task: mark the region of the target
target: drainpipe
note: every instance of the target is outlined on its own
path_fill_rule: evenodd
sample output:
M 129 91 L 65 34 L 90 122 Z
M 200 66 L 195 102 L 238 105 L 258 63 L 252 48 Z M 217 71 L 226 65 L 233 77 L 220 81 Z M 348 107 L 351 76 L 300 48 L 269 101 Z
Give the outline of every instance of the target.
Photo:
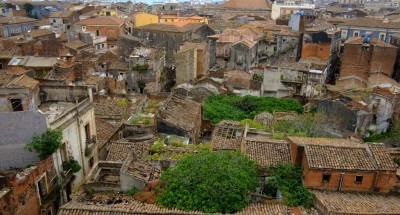
M 338 191 L 341 191 L 342 189 L 343 182 L 344 178 L 345 172 L 341 172 L 340 175 L 341 173 L 340 177 Z

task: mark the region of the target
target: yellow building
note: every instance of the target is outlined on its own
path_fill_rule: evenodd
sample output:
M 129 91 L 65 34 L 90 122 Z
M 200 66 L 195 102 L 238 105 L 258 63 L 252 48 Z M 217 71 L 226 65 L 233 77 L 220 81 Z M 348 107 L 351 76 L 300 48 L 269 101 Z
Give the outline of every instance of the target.
M 143 13 L 138 13 L 133 16 L 134 23 L 134 27 L 138 27 L 146 25 L 155 23 L 159 23 L 159 17 L 157 15 L 141 12 Z
M 105 8 L 101 10 L 99 14 L 101 15 L 99 16 L 117 16 L 117 11 L 113 9 L 111 9 Z
M 203 23 L 208 24 L 208 19 L 205 17 L 196 16 L 188 17 L 170 16 L 161 16 L 160 19 L 160 23 L 169 22 L 176 22 L 185 21 Z

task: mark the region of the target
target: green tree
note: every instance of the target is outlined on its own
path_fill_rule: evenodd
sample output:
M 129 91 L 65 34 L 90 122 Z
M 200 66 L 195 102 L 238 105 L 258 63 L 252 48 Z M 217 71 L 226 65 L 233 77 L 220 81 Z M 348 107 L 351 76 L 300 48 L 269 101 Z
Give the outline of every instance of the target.
M 273 171 L 271 177 L 272 177 L 268 182 L 265 188 L 266 193 L 275 193 L 272 190 L 277 188 L 282 193 L 283 199 L 285 204 L 289 206 L 303 206 L 307 208 L 311 207 L 313 204 L 313 197 L 312 193 L 305 188 L 302 184 L 302 170 L 301 166 L 296 166 L 290 162 L 286 164 L 279 164 L 275 167 L 272 167 Z
M 256 164 L 247 157 L 238 152 L 222 151 L 216 152 L 203 152 L 186 156 L 174 167 L 169 169 L 163 173 L 160 180 L 162 189 L 157 198 L 157 202 L 163 206 L 185 210 L 196 210 L 211 213 L 219 212 L 224 213 L 232 213 L 240 210 L 248 204 L 248 193 L 254 190 L 257 185 L 257 171 Z
M 27 15 L 31 16 L 32 14 L 31 13 L 33 9 L 33 5 L 30 3 L 25 3 L 23 6 L 23 8 L 25 11 Z
M 57 149 L 61 147 L 62 143 L 62 131 L 58 129 L 48 129 L 43 133 L 39 135 L 34 136 L 30 142 L 25 145 L 25 149 L 29 151 L 35 151 L 38 155 L 41 160 L 43 160 L 57 151 Z

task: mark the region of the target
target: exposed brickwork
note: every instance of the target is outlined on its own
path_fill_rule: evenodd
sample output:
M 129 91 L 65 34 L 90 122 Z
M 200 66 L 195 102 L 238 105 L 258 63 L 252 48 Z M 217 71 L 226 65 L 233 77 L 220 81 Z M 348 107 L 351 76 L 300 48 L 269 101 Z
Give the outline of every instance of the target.
M 330 44 L 326 44 L 308 43 L 303 43 L 302 51 L 301 54 L 301 58 L 317 57 L 318 58 L 322 60 L 327 60 L 329 59 L 330 51 Z

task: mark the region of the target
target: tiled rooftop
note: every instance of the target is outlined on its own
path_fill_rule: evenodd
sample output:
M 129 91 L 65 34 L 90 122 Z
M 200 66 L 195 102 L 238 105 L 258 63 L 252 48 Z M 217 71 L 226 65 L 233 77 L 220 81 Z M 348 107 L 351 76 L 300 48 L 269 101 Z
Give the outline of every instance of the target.
M 381 170 L 392 170 L 397 168 L 397 166 L 393 161 L 393 160 L 390 156 L 386 151 L 384 147 L 384 145 L 378 144 L 370 144 L 372 145 L 368 145 L 369 149 L 370 149 L 378 167 Z
M 146 155 L 150 148 L 151 141 L 139 142 L 131 143 L 133 142 L 129 142 L 122 140 L 118 140 L 120 141 L 111 142 L 109 146 L 108 147 L 108 154 L 106 160 L 109 161 L 124 162 L 127 157 L 130 156 L 132 157 L 132 160 L 136 160 Z
M 197 23 L 185 22 L 185 25 L 181 26 L 176 25 L 178 24 L 162 23 L 155 23 L 138 27 L 135 28 L 137 29 L 154 31 L 167 32 L 188 32 L 199 28 L 200 27 L 206 25 L 203 23 Z
M 86 19 L 82 20 L 75 24 L 80 25 L 100 25 L 98 26 L 107 25 L 118 25 L 118 26 L 123 24 L 123 21 L 120 19 L 115 17 L 107 16 L 101 16 L 99 17 Z
M 47 29 L 36 29 L 38 30 L 34 30 L 28 33 L 28 35 L 34 38 L 43 36 L 47 35 L 54 34 L 53 32 Z
M 243 133 L 243 129 L 242 125 L 238 122 L 232 121 L 223 121 L 219 123 L 218 123 L 213 132 L 212 136 L 211 143 L 213 150 L 236 150 L 240 148 L 240 146 L 242 139 Z
M 382 28 L 395 29 L 400 29 L 400 23 L 398 22 L 394 22 L 390 21 L 386 23 L 381 19 L 369 17 L 358 17 L 360 18 L 350 19 L 346 22 L 342 24 L 339 25 L 341 26 L 345 26 L 364 27 Z
M 338 146 L 349 147 L 364 148 L 365 146 L 359 142 L 355 142 L 354 140 L 346 139 L 323 138 L 319 138 L 299 137 L 288 137 L 289 140 L 294 143 L 300 145 L 319 145 Z
M 201 111 L 201 104 L 190 99 L 182 97 L 175 95 L 171 95 L 164 103 L 164 105 L 159 108 L 156 115 L 158 119 L 161 119 L 166 122 L 177 127 L 182 129 L 186 131 L 192 131 L 195 127 L 197 122 L 198 118 Z
M 108 146 L 108 154 L 106 159 L 107 161 L 124 162 L 125 160 L 130 154 L 132 152 L 133 146 L 134 143 L 120 140 L 120 141 L 115 142 L 111 142 Z
M 245 141 L 244 149 L 244 153 L 252 159 L 257 162 L 258 165 L 265 167 L 273 166 L 277 164 L 284 163 L 290 163 L 291 161 L 289 146 L 289 144 L 284 141 L 275 140 L 264 138 L 266 139 L 258 138 L 252 138 L 248 137 Z
M 305 151 L 308 163 L 309 168 L 326 169 L 353 170 L 375 170 L 376 168 L 373 163 L 366 149 L 367 148 L 362 148 L 329 146 L 313 145 L 305 145 Z
M 134 160 L 132 155 L 128 159 L 127 163 L 122 167 L 121 172 L 125 173 L 131 176 L 143 181 L 143 182 L 147 183 L 151 181 L 158 180 L 160 176 L 161 170 L 152 166 L 151 164 L 145 161 L 141 160 Z
M 362 214 L 375 215 L 400 214 L 400 198 L 396 196 L 379 195 L 371 194 L 350 193 L 346 193 L 321 191 L 312 191 L 315 195 L 317 201 L 321 203 L 326 209 L 326 214 Z
M 134 200 L 130 200 L 130 201 L 118 204 L 108 205 L 89 205 L 82 203 L 72 201 L 62 206 L 59 211 L 58 215 L 75 215 L 79 214 L 92 215 L 158 215 L 204 215 L 205 213 L 194 211 L 184 211 L 176 209 L 171 209 L 158 207 L 157 205 L 142 203 Z M 241 215 L 290 215 L 289 208 L 286 206 L 281 204 L 265 203 L 266 204 L 259 203 L 255 203 L 249 205 L 240 212 L 234 214 Z
M 96 118 L 95 120 L 96 126 L 97 138 L 99 146 L 101 146 L 106 143 L 119 128 L 119 127 L 107 122 L 107 121 L 100 118 Z

